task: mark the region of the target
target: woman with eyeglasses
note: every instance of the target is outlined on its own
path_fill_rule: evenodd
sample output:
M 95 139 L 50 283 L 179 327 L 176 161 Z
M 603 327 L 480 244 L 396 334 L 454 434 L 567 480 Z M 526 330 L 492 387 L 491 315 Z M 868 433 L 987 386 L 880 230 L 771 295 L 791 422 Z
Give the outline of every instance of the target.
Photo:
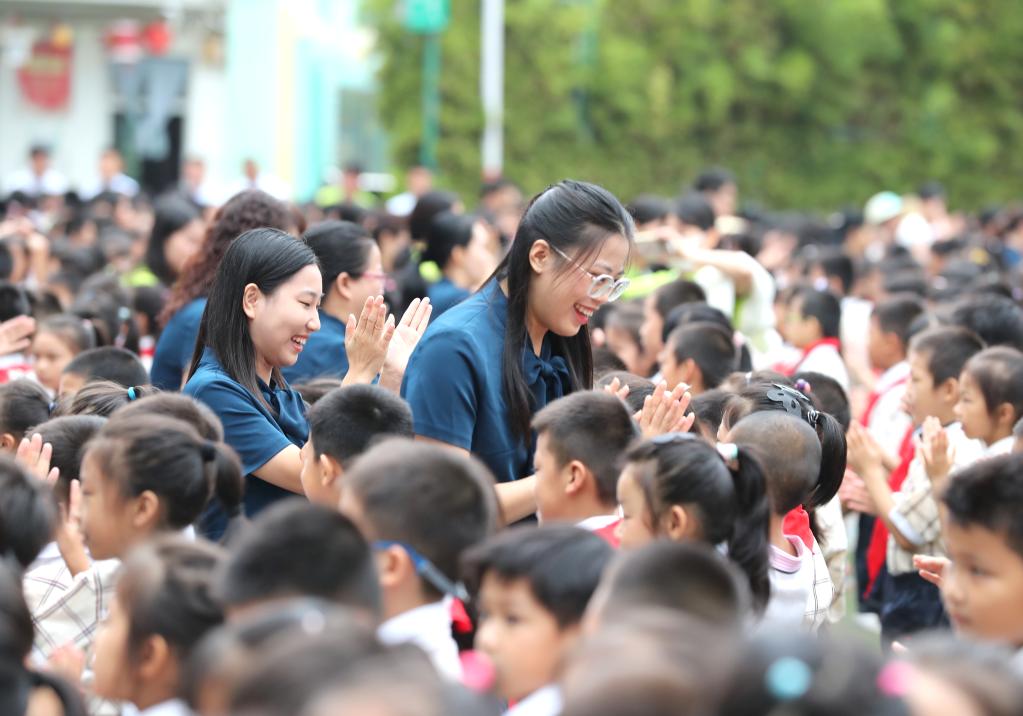
M 308 230 L 303 238 L 315 255 L 322 274 L 323 292 L 319 309 L 320 329 L 310 334 L 303 349 L 294 365 L 282 367 L 282 374 L 289 383 L 296 384 L 323 377 L 344 378 L 350 367 L 345 349 L 345 328 L 349 316 L 359 314 L 367 299 L 384 293 L 388 276 L 383 272 L 380 250 L 369 232 L 358 224 L 344 221 L 327 221 Z
M 534 413 L 573 390 L 593 388 L 593 363 L 587 324 L 598 307 L 619 297 L 629 283 L 623 278 L 633 241 L 633 222 L 618 200 L 602 187 L 566 179 L 536 196 L 528 206 L 509 251 L 492 276 L 477 293 L 451 309 L 432 324 L 410 358 L 401 391 L 413 410 L 417 438 L 440 442 L 480 458 L 495 475 L 505 518 L 511 522 L 535 512 L 531 477 L 534 436 L 530 427 Z

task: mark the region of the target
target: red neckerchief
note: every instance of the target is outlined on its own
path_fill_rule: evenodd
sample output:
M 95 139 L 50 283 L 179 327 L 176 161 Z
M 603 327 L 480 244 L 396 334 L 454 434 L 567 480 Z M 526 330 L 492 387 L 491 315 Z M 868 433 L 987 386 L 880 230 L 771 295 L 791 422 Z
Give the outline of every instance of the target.
M 619 518 L 608 524 L 603 527 L 593 530 L 593 533 L 604 539 L 613 549 L 620 549 L 620 541 L 617 534 L 617 531 L 621 523 L 621 519 Z
M 823 346 L 831 346 L 840 352 L 840 342 L 838 338 L 824 338 L 813 342 L 804 348 L 801 356 L 798 361 L 787 366 L 778 367 L 779 372 L 789 377 L 799 371 L 800 367 L 812 351 Z
M 799 506 L 785 515 L 783 522 L 783 532 L 785 535 L 798 537 L 812 553 L 815 541 L 810 525 L 809 515 L 803 506 Z
M 860 419 L 860 424 L 865 427 L 869 427 L 869 422 L 873 412 L 881 398 L 891 390 L 907 383 L 909 376 L 907 375 L 898 380 L 882 391 L 871 391 L 868 397 L 865 409 Z
M 868 577 L 867 584 L 863 592 L 864 597 L 870 594 L 879 573 L 886 560 L 889 532 L 882 518 L 878 516 L 874 523 L 874 527 L 867 550 L 866 559 Z M 908 470 L 915 454 L 915 443 L 913 439 L 915 430 L 911 427 L 907 432 L 902 441 L 899 452 L 900 464 L 889 476 L 889 486 L 893 493 L 900 489 L 908 474 Z

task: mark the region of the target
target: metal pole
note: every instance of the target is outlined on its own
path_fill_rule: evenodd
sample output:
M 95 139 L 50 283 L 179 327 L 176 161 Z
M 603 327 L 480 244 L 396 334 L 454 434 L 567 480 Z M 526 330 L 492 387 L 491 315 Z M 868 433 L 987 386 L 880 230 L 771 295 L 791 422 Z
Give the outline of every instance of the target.
M 428 33 L 424 38 L 422 80 L 422 137 L 420 151 L 420 164 L 434 170 L 437 168 L 437 146 L 439 138 L 440 87 L 441 59 L 441 42 L 439 33 Z
M 485 179 L 499 178 L 503 171 L 504 45 L 504 0 L 482 0 L 481 27 L 481 58 L 480 87 L 485 123 L 481 144 L 482 172 Z

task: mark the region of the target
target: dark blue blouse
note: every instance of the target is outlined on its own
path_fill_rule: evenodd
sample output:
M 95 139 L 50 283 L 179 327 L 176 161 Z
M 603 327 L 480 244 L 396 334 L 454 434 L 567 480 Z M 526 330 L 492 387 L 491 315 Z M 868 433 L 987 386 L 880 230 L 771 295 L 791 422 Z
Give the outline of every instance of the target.
M 183 377 L 189 368 L 193 354 L 201 320 L 207 301 L 206 297 L 200 297 L 184 305 L 178 312 L 173 315 L 162 332 L 156 346 L 150 373 L 151 383 L 158 389 L 177 392 L 181 390 Z
M 347 372 L 349 366 L 344 344 L 346 326 L 343 322 L 321 310 L 319 314 L 321 329 L 310 335 L 296 363 L 281 370 L 288 383 L 299 383 L 322 377 L 343 378 Z
M 428 290 L 428 296 L 433 307 L 432 317 L 435 319 L 452 307 L 462 302 L 471 295 L 470 291 L 458 286 L 446 278 L 442 279 L 430 286 Z

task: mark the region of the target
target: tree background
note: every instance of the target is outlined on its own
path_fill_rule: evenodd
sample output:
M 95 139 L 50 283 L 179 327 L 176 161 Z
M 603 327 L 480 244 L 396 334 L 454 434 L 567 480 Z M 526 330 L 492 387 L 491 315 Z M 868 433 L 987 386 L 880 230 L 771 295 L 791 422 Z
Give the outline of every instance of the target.
M 1018 196 L 1023 154 L 1017 149 L 1023 134 L 1023 14 L 1016 0 L 510 0 L 506 4 L 505 175 L 521 183 L 529 194 L 565 176 L 599 182 L 626 200 L 644 191 L 674 196 L 704 167 L 728 166 L 738 177 L 744 198 L 777 208 L 826 209 L 861 202 L 880 189 L 910 192 L 927 179 L 943 181 L 955 206 L 970 208 Z M 479 1 L 452 0 L 451 23 L 443 35 L 439 164 L 444 182 L 472 201 L 480 184 Z M 407 166 L 417 161 L 420 136 L 420 73 L 423 39 L 402 29 L 397 0 L 367 0 L 366 20 L 380 32 L 380 117 L 389 134 L 394 165 Z

